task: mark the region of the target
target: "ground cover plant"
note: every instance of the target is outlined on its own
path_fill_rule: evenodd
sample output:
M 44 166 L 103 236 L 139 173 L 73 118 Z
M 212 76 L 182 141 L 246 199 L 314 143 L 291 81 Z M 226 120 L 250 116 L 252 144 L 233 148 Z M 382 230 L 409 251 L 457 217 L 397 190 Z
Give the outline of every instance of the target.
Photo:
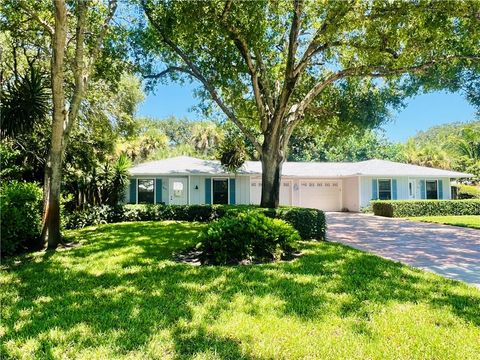
M 8 260 L 1 270 L 0 358 L 47 359 L 67 358 L 86 359 L 170 359 L 174 358 L 217 359 L 311 358 L 386 359 L 434 358 L 439 359 L 475 359 L 480 352 L 480 292 L 472 287 L 333 243 L 311 241 L 301 243 L 303 255 L 293 261 L 243 266 L 194 266 L 173 261 L 172 254 L 195 244 L 199 233 L 208 224 L 157 221 L 110 224 L 65 232 L 68 238 L 79 242 L 78 246 L 55 252 L 39 252 Z
M 413 217 L 408 218 L 415 221 L 429 222 L 444 224 L 471 228 L 480 229 L 480 215 L 475 216 L 435 216 Z

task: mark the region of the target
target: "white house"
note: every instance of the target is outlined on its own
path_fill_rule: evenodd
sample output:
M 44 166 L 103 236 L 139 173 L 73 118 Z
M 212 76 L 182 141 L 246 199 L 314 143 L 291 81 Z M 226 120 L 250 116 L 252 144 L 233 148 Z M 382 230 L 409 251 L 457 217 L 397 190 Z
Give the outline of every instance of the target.
M 316 208 L 328 211 L 358 211 L 373 199 L 451 199 L 451 179 L 472 177 L 472 175 L 463 173 L 381 160 L 369 160 L 358 162 L 323 163 L 319 162 L 287 162 L 283 163 L 280 193 L 280 204 Z M 183 156 L 162 160 L 146 162 L 130 168 L 131 179 L 126 198 L 128 203 L 202 204 L 259 204 L 261 196 L 261 162 L 249 161 L 235 174 L 227 172 L 223 169 L 219 161 L 199 159 Z

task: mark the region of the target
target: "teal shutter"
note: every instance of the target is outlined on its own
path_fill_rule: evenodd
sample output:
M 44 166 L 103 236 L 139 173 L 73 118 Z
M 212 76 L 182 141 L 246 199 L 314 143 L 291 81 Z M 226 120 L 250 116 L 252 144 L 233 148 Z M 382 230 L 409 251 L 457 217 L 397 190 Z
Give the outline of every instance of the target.
M 396 179 L 392 179 L 392 198 L 393 200 L 397 200 L 397 181 Z
M 438 195 L 439 199 L 443 199 L 443 182 L 440 178 L 438 181 Z
M 230 192 L 230 204 L 236 204 L 236 200 L 235 198 L 236 194 L 236 190 L 235 185 L 236 187 L 236 182 L 234 178 L 230 178 L 230 184 L 229 188 Z
M 129 203 L 134 204 L 136 204 L 136 200 L 137 184 L 137 180 L 136 178 L 132 178 L 130 179 L 129 194 Z
M 420 180 L 420 198 L 422 199 L 426 199 L 426 185 L 425 180 Z
M 378 199 L 378 186 L 377 179 L 372 179 L 372 199 L 374 200 Z
M 156 200 L 155 200 L 157 204 L 160 204 L 162 201 L 162 179 L 160 178 L 156 178 L 156 187 L 155 191 L 156 195 Z
M 210 204 L 212 203 L 211 188 L 211 178 L 206 178 L 205 181 L 205 204 Z

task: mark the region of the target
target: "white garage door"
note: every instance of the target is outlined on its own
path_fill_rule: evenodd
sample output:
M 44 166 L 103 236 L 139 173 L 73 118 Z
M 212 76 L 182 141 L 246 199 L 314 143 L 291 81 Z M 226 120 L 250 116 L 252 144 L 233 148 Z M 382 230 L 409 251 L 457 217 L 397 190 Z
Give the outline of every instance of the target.
M 341 211 L 341 181 L 329 180 L 308 180 L 304 179 L 300 181 L 300 206 L 320 209 L 326 211 Z
M 292 185 L 290 180 L 283 180 L 280 185 L 280 197 L 279 201 L 280 205 L 291 205 L 292 197 L 291 193 L 292 191 Z M 252 204 L 259 205 L 261 200 L 261 194 L 262 184 L 261 180 L 251 180 L 250 189 L 251 187 L 250 195 L 250 199 Z

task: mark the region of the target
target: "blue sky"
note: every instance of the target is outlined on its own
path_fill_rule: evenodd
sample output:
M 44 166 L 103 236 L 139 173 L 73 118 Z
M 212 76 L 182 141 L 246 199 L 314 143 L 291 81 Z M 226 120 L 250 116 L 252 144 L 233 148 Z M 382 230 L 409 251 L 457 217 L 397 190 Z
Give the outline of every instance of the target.
M 454 94 L 438 92 L 418 96 L 410 100 L 407 107 L 402 111 L 396 114 L 392 122 L 384 126 L 386 136 L 393 141 L 403 141 L 414 134 L 419 130 L 425 130 L 432 126 L 452 122 L 473 120 L 475 116 L 475 108 L 468 103 L 460 94 Z M 149 94 L 139 108 L 138 115 L 159 118 L 165 118 L 172 115 L 182 118 L 199 119 L 203 117 L 193 109 L 198 102 L 193 96 L 194 85 L 184 85 L 170 84 L 168 85 L 158 85 L 154 94 Z

